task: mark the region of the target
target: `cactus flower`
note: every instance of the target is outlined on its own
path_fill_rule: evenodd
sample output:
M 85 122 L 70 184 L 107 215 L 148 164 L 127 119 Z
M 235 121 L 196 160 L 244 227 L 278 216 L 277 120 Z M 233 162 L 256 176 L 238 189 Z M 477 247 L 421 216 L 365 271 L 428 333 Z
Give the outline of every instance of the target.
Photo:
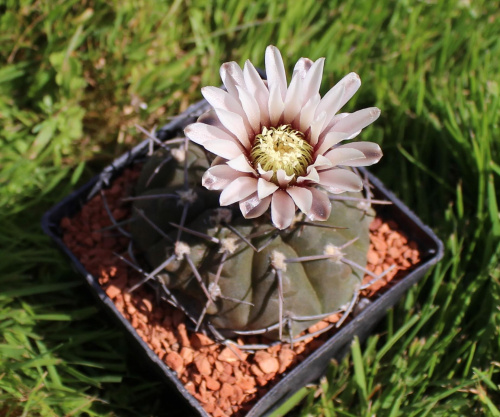
M 362 181 L 349 167 L 373 165 L 383 156 L 380 147 L 373 142 L 340 142 L 355 138 L 361 130 L 379 117 L 380 109 L 373 107 L 350 113 L 337 113 L 359 88 L 362 81 L 356 73 L 349 73 L 321 98 L 319 91 L 325 58 L 314 61 L 302 57 L 296 64 L 288 87 L 283 61 L 279 49 L 269 45 L 265 54 L 267 81 L 262 80 L 252 63 L 248 60 L 242 69 L 234 62 L 223 63 L 219 72 L 227 91 L 216 87 L 204 87 L 201 92 L 213 108 L 185 129 L 186 137 L 217 156 L 203 176 L 202 183 L 209 190 L 222 190 L 219 203 L 224 206 L 238 202 L 244 218 L 254 218 L 262 215 L 271 207 L 272 223 L 279 229 L 290 227 L 298 207 L 311 221 L 328 220 L 331 210 L 331 203 L 327 193 L 353 192 L 362 190 Z

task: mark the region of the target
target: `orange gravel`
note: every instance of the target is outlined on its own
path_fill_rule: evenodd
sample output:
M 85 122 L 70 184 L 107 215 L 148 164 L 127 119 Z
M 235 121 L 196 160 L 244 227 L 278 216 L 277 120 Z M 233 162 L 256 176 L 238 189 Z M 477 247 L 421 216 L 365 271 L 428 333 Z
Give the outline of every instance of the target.
M 112 252 L 126 254 L 128 239 L 122 236 L 114 229 L 103 231 L 111 222 L 102 202 L 101 195 L 96 195 L 74 218 L 65 218 L 60 222 L 64 233 L 63 240 L 88 271 L 95 276 L 122 315 L 130 322 L 144 341 L 178 376 L 189 392 L 198 399 L 206 411 L 213 416 L 244 415 L 260 395 L 268 391 L 279 379 L 281 374 L 291 369 L 309 353 L 323 344 L 336 330 L 331 330 L 315 338 L 311 337 L 292 346 L 285 343 L 251 354 L 235 347 L 231 348 L 216 343 L 205 335 L 187 330 L 185 314 L 164 303 L 157 304 L 154 293 L 148 286 L 142 286 L 130 294 L 127 290 L 141 280 L 140 274 L 116 257 Z M 418 247 L 402 234 L 395 223 L 376 218 L 370 226 L 371 243 L 368 255 L 368 269 L 377 274 L 396 264 L 393 270 L 362 293 L 363 297 L 373 298 L 377 294 L 388 289 L 392 280 L 401 278 L 406 270 L 420 262 Z M 127 195 L 139 174 L 138 170 L 127 170 L 105 193 L 107 203 L 117 222 L 129 217 L 129 206 L 120 201 Z M 314 333 L 339 320 L 339 315 L 334 315 L 308 328 L 308 333 Z M 240 344 L 266 343 L 262 337 L 253 336 L 237 339 Z M 367 275 L 364 284 L 372 279 Z

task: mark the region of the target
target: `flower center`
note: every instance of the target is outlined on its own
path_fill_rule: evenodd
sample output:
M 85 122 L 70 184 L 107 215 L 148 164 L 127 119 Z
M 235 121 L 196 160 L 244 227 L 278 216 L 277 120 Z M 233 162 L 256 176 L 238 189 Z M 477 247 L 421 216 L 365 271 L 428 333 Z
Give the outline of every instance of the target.
M 271 127 L 272 128 L 262 127 L 262 133 L 256 136 L 255 141 L 250 154 L 255 168 L 260 164 L 265 171 L 273 170 L 274 174 L 271 181 L 277 183 L 276 173 L 279 169 L 283 169 L 287 175 L 295 174 L 295 179 L 306 174 L 308 166 L 312 163 L 313 159 L 312 155 L 313 147 L 304 139 L 304 135 L 300 132 L 292 129 L 290 125 L 282 125 L 277 128 Z

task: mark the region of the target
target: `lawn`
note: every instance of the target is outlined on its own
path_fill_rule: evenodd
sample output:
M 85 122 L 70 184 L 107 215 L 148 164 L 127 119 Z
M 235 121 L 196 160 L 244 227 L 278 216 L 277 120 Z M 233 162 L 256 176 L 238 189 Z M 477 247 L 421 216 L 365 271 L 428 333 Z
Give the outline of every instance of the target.
M 356 71 L 364 83 L 346 110 L 375 106 L 383 109 L 380 119 L 363 133 L 362 139 L 377 141 L 386 155 L 372 171 L 436 232 L 445 244 L 445 258 L 391 310 L 367 342 L 354 342 L 348 355 L 339 363 L 332 363 L 326 376 L 316 385 L 303 389 L 280 411 L 295 416 L 500 416 L 500 221 L 497 198 L 500 185 L 500 4 L 497 0 L 417 1 L 406 0 L 277 2 L 229 0 L 202 1 L 4 0 L 0 1 L 0 416 L 184 416 L 181 406 L 155 376 L 148 376 L 127 349 L 127 340 L 98 309 L 76 275 L 41 230 L 40 219 L 45 210 L 94 175 L 111 160 L 143 139 L 134 126 L 138 123 L 148 129 L 161 125 L 198 99 L 203 85 L 220 85 L 218 66 L 229 59 L 263 66 L 265 46 L 273 44 L 281 48 L 289 73 L 298 57 L 326 58 L 323 94 L 346 73 Z

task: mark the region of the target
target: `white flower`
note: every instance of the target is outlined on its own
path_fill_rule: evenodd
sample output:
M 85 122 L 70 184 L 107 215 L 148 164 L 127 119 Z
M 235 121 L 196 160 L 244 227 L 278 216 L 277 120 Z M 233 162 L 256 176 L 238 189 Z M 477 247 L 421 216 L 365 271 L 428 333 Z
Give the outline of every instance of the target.
M 250 61 L 245 62 L 243 70 L 233 61 L 221 65 L 220 73 L 227 92 L 220 88 L 204 87 L 201 92 L 213 108 L 185 129 L 186 136 L 217 156 L 203 177 L 203 185 L 210 190 L 222 190 L 219 203 L 223 206 L 238 202 L 244 218 L 255 218 L 265 213 L 270 205 L 273 224 L 280 229 L 287 228 L 293 220 L 297 207 L 312 220 L 327 220 L 330 214 L 331 205 L 327 192 L 336 193 L 362 190 L 362 180 L 349 167 L 370 165 L 378 162 L 382 155 L 380 147 L 373 142 L 351 142 L 340 146 L 340 142 L 357 136 L 361 130 L 379 117 L 380 109 L 373 107 L 350 113 L 336 114 L 360 87 L 361 82 L 358 74 L 350 73 L 341 80 L 321 99 L 319 91 L 325 58 L 314 61 L 302 57 L 296 64 L 289 87 L 280 51 L 274 46 L 268 46 L 265 56 L 267 82 L 263 81 Z

